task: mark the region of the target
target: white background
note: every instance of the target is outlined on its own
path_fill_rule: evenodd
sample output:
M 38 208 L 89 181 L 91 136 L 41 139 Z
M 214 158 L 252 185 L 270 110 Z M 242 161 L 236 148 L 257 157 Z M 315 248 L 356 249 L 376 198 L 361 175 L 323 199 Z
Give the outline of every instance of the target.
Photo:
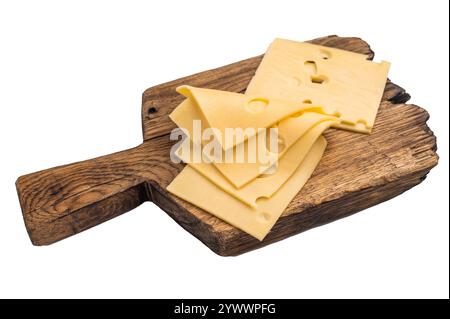
M 2 1 L 0 5 L 0 95 L 2 155 L 0 164 L 2 204 L 0 208 L 0 297 L 148 297 L 157 298 L 232 297 L 342 298 L 449 297 L 449 204 L 448 189 L 449 145 L 448 1 L 279 1 L 130 1 Z M 407 89 L 412 96 L 411 102 L 427 108 L 431 116 L 428 124 L 438 137 L 440 163 L 422 184 L 394 199 L 353 216 L 290 238 L 262 249 L 232 258 L 219 257 L 179 226 L 152 203 L 146 203 L 132 212 L 48 247 L 33 247 L 26 234 L 14 184 L 18 176 L 38 170 L 106 154 L 135 146 L 141 142 L 140 104 L 141 94 L 147 87 L 263 53 L 270 42 L 276 37 L 306 40 L 331 34 L 362 37 L 371 44 L 378 60 L 392 61 L 390 78 Z

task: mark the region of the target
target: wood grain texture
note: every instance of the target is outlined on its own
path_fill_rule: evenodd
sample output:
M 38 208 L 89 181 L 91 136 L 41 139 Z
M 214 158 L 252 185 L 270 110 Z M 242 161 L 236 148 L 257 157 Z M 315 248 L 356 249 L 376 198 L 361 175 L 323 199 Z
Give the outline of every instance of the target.
M 436 139 L 427 125 L 428 113 L 418 106 L 405 104 L 410 96 L 401 88 L 388 80 L 372 135 L 357 134 L 334 129 L 327 131 L 328 148 L 319 166 L 310 180 L 290 204 L 268 236 L 261 242 L 198 208 L 168 193 L 165 188 L 185 165 L 170 162 L 169 152 L 172 142 L 167 135 L 174 126 L 167 116 L 182 99 L 173 89 L 180 84 L 185 84 L 239 92 L 243 92 L 261 60 L 260 56 L 147 89 L 143 95 L 142 118 L 144 141 L 139 147 L 94 159 L 37 172 L 20 177 L 16 184 L 26 227 L 32 242 L 36 245 L 46 245 L 80 232 L 128 211 L 150 199 L 165 211 L 179 224 L 220 255 L 236 255 L 269 244 L 298 233 L 352 214 L 396 196 L 421 182 L 432 167 L 437 164 Z M 373 59 L 373 53 L 368 45 L 360 39 L 331 36 L 317 39 L 311 42 L 366 54 Z

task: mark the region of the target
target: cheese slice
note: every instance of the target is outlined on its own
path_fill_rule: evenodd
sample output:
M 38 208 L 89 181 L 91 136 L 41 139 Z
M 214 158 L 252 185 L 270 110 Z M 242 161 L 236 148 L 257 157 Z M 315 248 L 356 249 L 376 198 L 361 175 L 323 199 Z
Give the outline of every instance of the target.
M 292 147 L 288 150 L 283 158 L 279 160 L 276 172 L 271 174 L 264 174 L 253 180 L 241 188 L 237 189 L 227 180 L 213 164 L 203 162 L 195 164 L 192 160 L 192 151 L 188 154 L 182 151 L 182 147 L 179 147 L 176 154 L 180 159 L 191 166 L 209 180 L 231 195 L 252 207 L 257 207 L 256 201 L 260 198 L 270 198 L 286 181 L 295 171 L 301 163 L 323 131 L 336 122 L 335 120 L 326 120 L 317 124 L 306 132 L 301 138 L 296 141 Z
M 201 114 L 202 124 L 203 128 L 214 128 L 213 134 L 224 150 L 230 149 L 235 145 L 243 142 L 247 139 L 255 135 L 260 131 L 293 114 L 306 110 L 312 110 L 321 109 L 310 104 L 298 102 L 286 102 L 274 99 L 266 99 L 263 94 L 253 95 L 247 95 L 231 92 L 193 87 L 189 86 L 179 86 L 177 91 L 187 97 L 191 104 L 195 106 Z M 185 108 L 187 104 L 183 103 L 171 113 L 170 118 L 180 127 L 187 128 L 184 124 L 185 118 L 191 116 L 186 116 Z M 244 130 L 248 128 L 253 128 L 254 133 L 241 136 L 232 132 L 229 139 L 225 138 L 227 128 L 232 129 L 239 128 Z
M 264 94 L 266 97 L 295 102 L 310 100 L 313 104 L 323 105 L 329 114 L 333 114 L 340 117 L 342 122 L 333 126 L 340 128 L 365 133 L 369 133 L 373 127 L 386 82 L 390 63 L 385 61 L 378 63 L 367 60 L 367 56 L 351 52 L 312 44 L 280 39 L 276 39 L 270 46 L 247 89 L 245 94 L 254 95 Z
M 301 113 L 290 117 L 278 123 L 278 134 L 283 143 L 282 148 L 278 154 L 278 160 L 283 157 L 286 151 L 304 134 L 312 127 L 318 123 L 324 121 L 340 121 L 335 117 L 329 116 L 313 112 L 299 112 Z M 215 166 L 227 179 L 233 186 L 239 188 L 251 181 L 268 169 L 267 163 L 255 162 L 235 163 L 222 163 L 212 162 Z M 185 99 L 171 115 L 172 120 L 180 127 L 185 128 L 190 137 L 200 134 L 204 128 L 204 117 L 191 99 Z M 258 135 L 249 138 L 241 145 L 244 153 L 244 158 L 248 159 L 248 144 L 251 143 L 258 145 Z M 200 120 L 201 125 L 198 129 L 197 133 L 194 132 L 194 120 Z M 201 143 L 201 141 L 194 141 L 194 143 Z M 225 159 L 224 153 L 221 160 Z M 324 111 L 319 108 L 318 111 Z
M 307 112 L 297 117 L 292 117 L 283 121 L 278 124 L 279 154 L 274 154 L 274 161 L 279 161 L 287 153 L 291 146 L 309 130 L 317 124 L 323 122 L 328 122 L 324 125 L 317 128 L 321 133 L 332 124 L 339 122 L 337 118 L 313 112 Z M 222 162 L 218 163 L 214 162 L 215 167 L 237 188 L 241 188 L 271 168 L 269 163 L 262 161 L 258 156 L 255 162 L 231 163 Z M 244 143 L 244 150 L 245 158 L 247 158 L 249 140 Z M 256 143 L 257 154 L 258 153 L 260 144 Z
M 271 198 L 258 200 L 256 208 L 250 207 L 223 190 L 203 176 L 188 164 L 177 177 L 172 182 L 167 188 L 169 192 L 199 207 L 245 232 L 258 239 L 263 240 L 290 202 L 309 179 L 319 162 L 326 147 L 326 140 L 321 136 L 314 144 L 310 151 L 294 173 L 286 182 Z

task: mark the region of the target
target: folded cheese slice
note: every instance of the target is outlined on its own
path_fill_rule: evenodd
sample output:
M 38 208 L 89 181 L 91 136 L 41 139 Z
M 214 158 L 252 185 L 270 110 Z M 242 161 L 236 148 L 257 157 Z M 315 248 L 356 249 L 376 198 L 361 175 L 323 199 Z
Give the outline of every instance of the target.
M 334 121 L 339 122 L 338 118 L 314 112 L 302 111 L 300 113 L 287 118 L 277 124 L 279 138 L 283 141 L 282 148 L 278 154 L 278 160 L 282 158 L 288 149 L 304 134 L 313 126 L 323 121 Z M 254 162 L 236 163 L 223 163 L 213 162 L 214 166 L 218 169 L 233 186 L 239 188 L 253 180 L 268 168 L 267 163 L 262 163 L 258 160 Z M 185 99 L 170 116 L 175 123 L 180 127 L 186 129 L 190 137 L 194 136 L 194 120 L 200 120 L 201 125 L 199 131 L 204 130 L 204 117 L 191 99 Z M 245 141 L 241 146 L 244 153 L 244 158 L 248 159 L 248 144 L 251 143 L 258 145 L 258 134 Z M 324 111 L 320 108 L 316 108 L 317 112 Z M 221 159 L 226 159 L 224 154 Z M 201 142 L 194 141 L 196 144 Z M 236 146 L 234 150 L 236 153 Z M 265 132 L 260 134 L 266 134 Z
M 274 161 L 280 161 L 290 149 L 302 136 L 319 123 L 327 122 L 316 129 L 321 133 L 327 128 L 333 124 L 338 123 L 340 120 L 334 117 L 312 112 L 304 112 L 301 116 L 289 118 L 278 123 L 279 152 L 276 154 L 272 154 Z M 246 184 L 268 171 L 272 167 L 263 159 L 257 157 L 255 162 L 231 163 L 222 162 L 220 163 L 214 163 L 215 167 L 237 188 L 245 187 Z M 246 159 L 247 157 L 249 140 L 242 145 Z M 261 145 L 255 142 L 258 154 Z
M 266 97 L 295 102 L 304 101 L 308 98 L 313 104 L 323 105 L 328 113 L 339 116 L 342 122 L 333 126 L 358 132 L 369 133 L 373 127 L 386 82 L 390 63 L 385 61 L 378 63 L 367 60 L 367 56 L 347 51 L 312 44 L 280 39 L 276 39 L 270 46 L 248 87 L 245 94 L 254 95 L 264 94 Z
M 255 135 L 260 131 L 276 123 L 293 114 L 308 110 L 315 110 L 320 108 L 307 103 L 295 102 L 286 102 L 275 99 L 267 99 L 261 94 L 251 96 L 232 92 L 192 87 L 190 86 L 181 86 L 176 89 L 180 94 L 185 95 L 191 104 L 183 103 L 179 106 L 170 114 L 170 118 L 180 127 L 186 128 L 185 123 L 186 119 L 192 116 L 186 112 L 186 106 L 195 106 L 201 115 L 203 129 L 208 128 L 213 128 L 216 139 L 225 151 Z M 226 138 L 226 129 L 236 129 L 236 128 L 244 130 L 248 128 L 254 129 L 254 133 L 241 136 L 232 131 L 230 137 Z
M 321 134 L 337 121 L 331 119 L 320 122 L 311 128 L 301 137 L 294 144 L 278 162 L 277 169 L 275 173 L 261 175 L 244 186 L 238 189 L 233 186 L 220 172 L 213 164 L 204 162 L 195 164 L 192 160 L 192 148 L 189 154 L 183 152 L 183 148 L 179 147 L 176 154 L 180 159 L 191 166 L 205 177 L 223 190 L 251 207 L 257 207 L 257 199 L 264 198 L 270 198 L 286 181 L 296 170 Z M 246 172 L 241 171 L 241 174 Z
M 251 235 L 259 240 L 263 240 L 290 202 L 300 190 L 308 180 L 314 171 L 320 160 L 326 147 L 326 142 L 325 138 L 321 136 L 317 140 L 295 172 L 271 198 L 258 200 L 256 208 L 248 206 L 226 192 L 206 178 L 188 164 L 177 177 L 168 185 L 167 190 L 173 194 L 193 204 Z

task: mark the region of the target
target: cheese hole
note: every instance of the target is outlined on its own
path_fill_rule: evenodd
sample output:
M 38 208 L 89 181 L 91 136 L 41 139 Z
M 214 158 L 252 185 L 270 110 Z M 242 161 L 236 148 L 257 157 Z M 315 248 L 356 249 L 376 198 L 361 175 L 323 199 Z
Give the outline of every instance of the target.
M 268 199 L 267 197 L 261 196 L 257 198 L 256 197 L 255 203 L 256 205 L 260 205 L 267 201 Z
M 312 75 L 311 78 L 311 82 L 315 84 L 323 84 L 327 82 L 328 80 L 326 76 L 320 75 Z
M 310 60 L 311 61 L 306 61 L 304 64 L 305 67 L 308 73 L 312 74 L 316 74 L 317 72 L 317 67 L 315 62 Z
M 330 52 L 326 50 L 321 50 L 320 53 L 320 55 L 323 60 L 327 60 L 331 58 L 331 56 L 332 56 Z
M 326 115 L 331 113 L 332 112 L 323 111 L 325 110 L 321 107 L 317 106 L 312 106 L 307 108 L 306 108 L 303 110 L 293 114 L 290 117 L 294 118 L 299 117 L 308 112 L 313 112 L 322 114 Z M 304 104 L 308 104 L 310 103 L 306 103 Z
M 246 107 L 247 110 L 253 113 L 257 113 L 262 111 L 268 106 L 269 102 L 267 99 L 261 98 L 254 98 L 256 99 L 251 99 L 251 100 L 247 102 Z
M 367 129 L 368 125 L 366 120 L 361 119 L 357 120 L 357 121 L 355 125 L 356 128 L 363 130 Z
M 308 99 L 304 100 L 301 102 L 304 104 L 312 104 L 312 100 Z
M 367 121 L 363 119 L 359 119 L 358 121 L 357 119 L 357 123 L 358 123 L 362 124 L 367 125 Z

